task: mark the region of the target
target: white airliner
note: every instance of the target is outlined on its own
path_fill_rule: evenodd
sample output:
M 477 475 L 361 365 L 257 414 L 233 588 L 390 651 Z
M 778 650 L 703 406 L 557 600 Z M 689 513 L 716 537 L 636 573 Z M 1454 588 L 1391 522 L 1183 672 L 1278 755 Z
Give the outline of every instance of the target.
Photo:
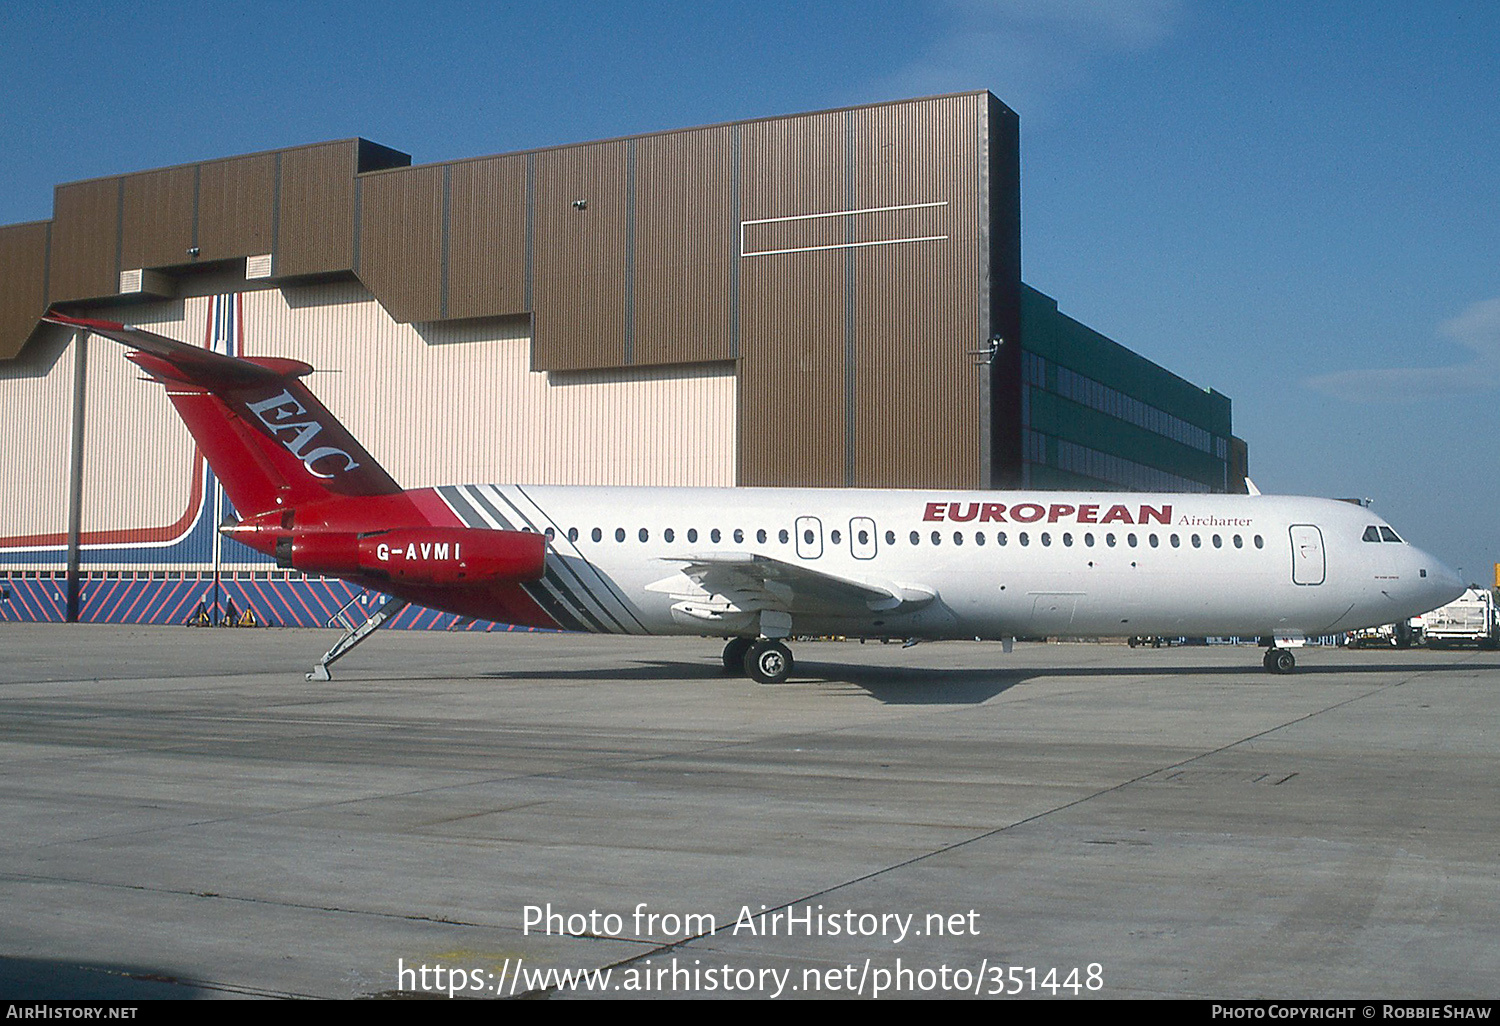
M 1255 636 L 1264 640 L 1266 669 L 1288 673 L 1302 639 L 1398 621 L 1442 605 L 1465 591 L 1454 572 L 1413 546 L 1364 506 L 1339 500 L 1251 495 L 824 489 L 710 489 L 468 485 L 402 490 L 300 382 L 309 365 L 278 358 L 230 358 L 126 325 L 49 315 L 49 321 L 102 334 L 133 347 L 131 358 L 166 389 L 242 517 L 220 530 L 286 566 L 346 579 L 392 598 L 323 658 L 309 678 L 328 679 L 327 667 L 408 602 L 482 619 L 604 633 L 706 635 L 728 638 L 723 664 L 766 684 L 785 681 L 794 664 L 785 640 L 796 634 L 922 640 L 1055 636 Z

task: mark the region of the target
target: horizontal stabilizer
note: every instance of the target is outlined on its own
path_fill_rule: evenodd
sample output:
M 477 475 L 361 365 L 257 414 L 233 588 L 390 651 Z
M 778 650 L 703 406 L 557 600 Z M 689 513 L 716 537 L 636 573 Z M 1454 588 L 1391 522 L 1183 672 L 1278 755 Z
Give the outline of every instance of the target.
M 109 321 L 75 318 L 49 311 L 42 319 L 46 322 L 81 329 L 110 338 L 132 348 L 155 356 L 182 372 L 185 379 L 204 386 L 239 387 L 273 383 L 285 377 L 301 377 L 315 369 L 304 362 L 277 358 L 262 362 L 236 358 L 175 340 L 137 327 Z

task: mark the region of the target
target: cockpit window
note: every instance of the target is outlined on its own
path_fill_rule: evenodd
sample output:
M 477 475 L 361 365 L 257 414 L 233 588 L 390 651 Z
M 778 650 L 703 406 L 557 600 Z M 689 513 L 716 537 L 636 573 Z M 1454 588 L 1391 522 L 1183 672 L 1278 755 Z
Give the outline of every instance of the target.
M 1380 526 L 1380 534 L 1384 542 L 1390 542 L 1401 543 L 1402 539 L 1388 526 Z
M 1366 542 L 1374 542 L 1379 543 L 1381 539 L 1380 533 L 1378 527 L 1371 525 L 1365 529 L 1362 540 Z

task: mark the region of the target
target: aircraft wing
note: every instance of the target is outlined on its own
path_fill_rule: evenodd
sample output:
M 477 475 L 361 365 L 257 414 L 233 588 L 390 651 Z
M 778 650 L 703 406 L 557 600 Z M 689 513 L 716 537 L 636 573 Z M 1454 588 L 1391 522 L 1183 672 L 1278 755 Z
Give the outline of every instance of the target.
M 653 590 L 673 591 L 671 582 L 686 579 L 704 593 L 725 599 L 741 610 L 772 610 L 795 614 L 809 613 L 862 616 L 873 612 L 907 611 L 931 602 L 936 594 L 923 588 L 839 576 L 757 554 L 728 552 L 671 557 L 667 561 L 684 563 L 680 576 L 651 586 Z

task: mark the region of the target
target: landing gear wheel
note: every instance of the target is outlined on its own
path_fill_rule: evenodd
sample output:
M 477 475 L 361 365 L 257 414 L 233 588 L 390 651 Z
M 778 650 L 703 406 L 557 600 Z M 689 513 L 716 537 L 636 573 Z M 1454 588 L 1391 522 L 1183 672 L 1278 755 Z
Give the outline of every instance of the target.
M 726 672 L 733 675 L 743 675 L 746 671 L 745 658 L 755 639 L 740 637 L 736 637 L 729 640 L 724 649 L 722 657 L 723 665 Z
M 778 684 L 786 681 L 793 669 L 794 661 L 790 650 L 780 641 L 772 639 L 761 639 L 752 643 L 744 657 L 744 670 L 755 681 L 762 684 Z
M 1295 668 L 1295 658 L 1291 650 L 1279 648 L 1272 648 L 1267 651 L 1263 661 L 1265 669 L 1271 672 L 1284 674 L 1292 672 Z

